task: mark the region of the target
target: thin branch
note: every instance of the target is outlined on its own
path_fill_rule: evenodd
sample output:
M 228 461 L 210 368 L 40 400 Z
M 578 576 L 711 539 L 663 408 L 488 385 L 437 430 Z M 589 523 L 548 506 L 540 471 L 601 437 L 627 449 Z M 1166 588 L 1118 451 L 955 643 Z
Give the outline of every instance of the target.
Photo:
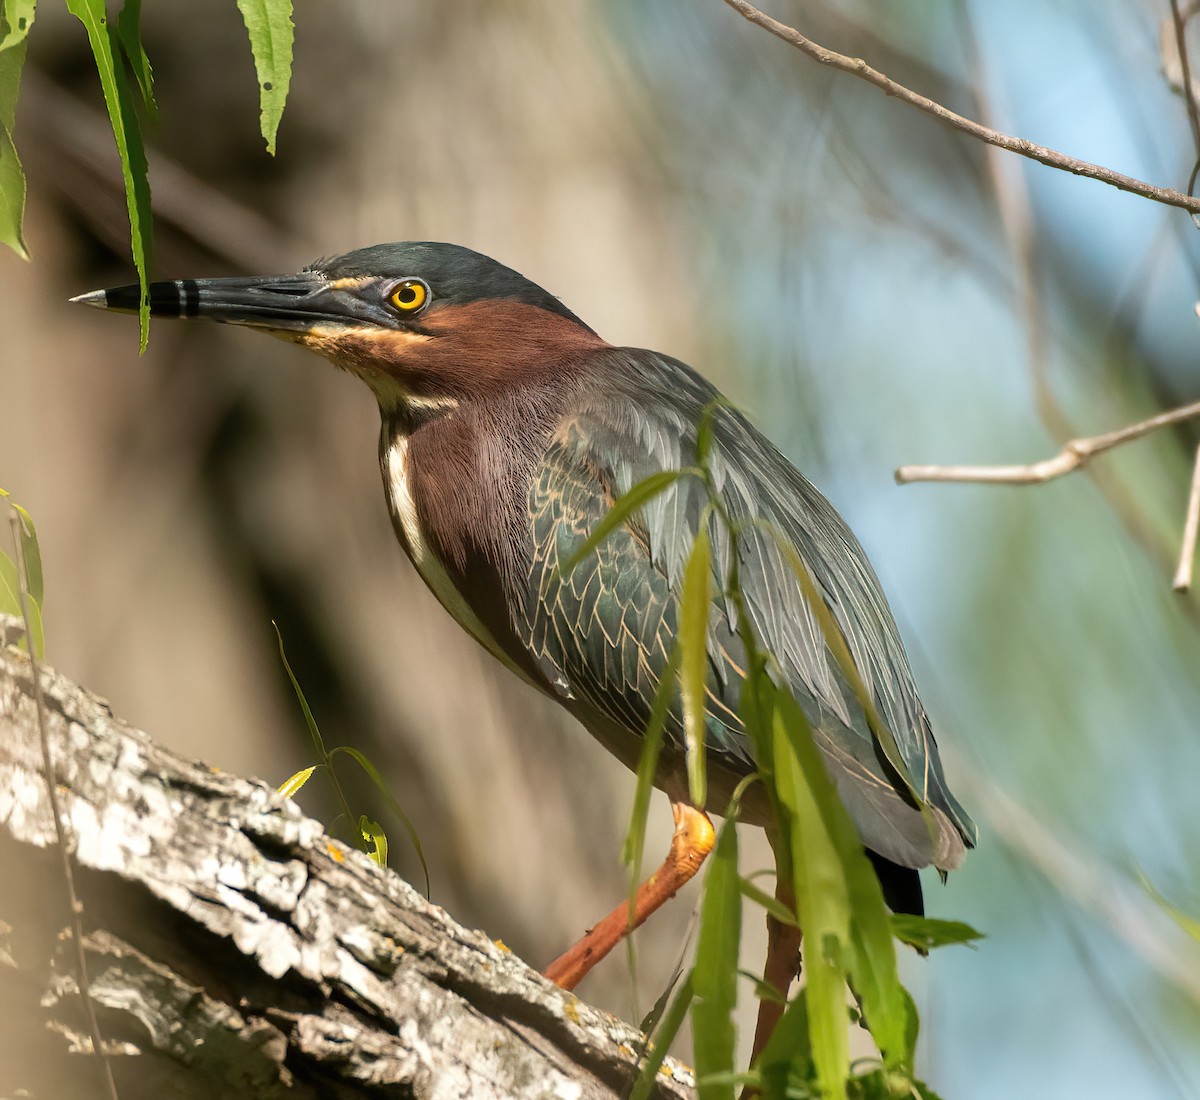
M 896 82 L 867 64 L 863 59 L 849 57 L 827 49 L 808 39 L 794 29 L 768 16 L 745 0 L 723 0 L 732 8 L 747 19 L 821 63 L 859 77 L 891 96 L 991 145 L 1021 155 L 1050 167 L 1100 181 L 1121 190 L 1200 215 L 1200 199 L 1168 188 L 1162 188 L 1023 139 L 1001 133 L 956 113 L 938 103 Z
M 18 572 L 18 595 L 25 630 L 44 773 L 68 898 L 76 973 L 94 1052 L 98 1056 L 108 1100 L 119 1100 L 111 1065 L 101 1034 L 89 983 L 83 933 L 83 906 L 77 896 L 54 770 L 41 678 L 40 664 L 36 650 L 29 607 L 27 568 L 21 526 L 22 521 L 15 510 L 9 513 Z
M 1187 592 L 1191 587 L 1198 532 L 1200 528 L 1200 448 L 1198 446 L 1186 513 L 1178 568 L 1173 581 L 1174 591 Z
M 1180 64 L 1182 88 L 1195 148 L 1200 158 L 1200 111 L 1197 107 L 1195 92 L 1192 81 L 1186 38 L 1186 22 L 1177 0 L 1169 0 L 1174 28 L 1175 42 Z
M 1104 434 L 1068 441 L 1057 455 L 1043 461 L 1025 465 L 978 466 L 906 465 L 895 470 L 895 480 L 900 484 L 922 481 L 998 483 L 1023 485 L 1044 483 L 1080 469 L 1094 456 L 1160 429 L 1200 416 L 1200 402 L 1194 402 Z

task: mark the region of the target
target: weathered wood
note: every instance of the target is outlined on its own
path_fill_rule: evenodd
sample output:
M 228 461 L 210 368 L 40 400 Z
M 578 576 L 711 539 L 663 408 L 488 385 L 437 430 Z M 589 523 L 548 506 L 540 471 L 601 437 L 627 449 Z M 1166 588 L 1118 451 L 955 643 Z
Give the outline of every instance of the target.
M 55 777 L 84 913 L 92 994 L 121 1097 L 333 1097 L 610 1098 L 627 1094 L 643 1039 L 637 1030 L 559 990 L 482 933 L 465 929 L 394 874 L 326 835 L 320 826 L 269 787 L 180 758 L 113 716 L 106 703 L 50 669 L 41 669 Z M 24 653 L 0 649 L 0 1005 L 0 1097 L 25 1089 L 34 1096 L 102 1095 L 76 983 L 61 867 L 44 775 L 30 664 Z M 692 1097 L 691 1073 L 669 1059 L 657 1082 L 661 1097 Z

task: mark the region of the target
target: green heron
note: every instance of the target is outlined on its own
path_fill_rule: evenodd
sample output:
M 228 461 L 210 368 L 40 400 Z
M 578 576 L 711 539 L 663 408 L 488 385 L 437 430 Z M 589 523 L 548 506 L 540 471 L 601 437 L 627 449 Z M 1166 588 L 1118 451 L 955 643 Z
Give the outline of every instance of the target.
M 368 384 L 381 410 L 380 464 L 395 533 L 424 581 L 454 618 L 511 671 L 563 705 L 619 760 L 635 769 L 657 688 L 676 645 L 682 575 L 700 523 L 710 523 L 714 580 L 708 632 L 707 805 L 689 800 L 682 710 L 678 696 L 668 714 L 656 783 L 671 798 L 676 826 L 669 856 L 635 896 L 634 913 L 623 903 L 548 968 L 547 975 L 567 989 L 696 873 L 715 840 L 706 808 L 724 809 L 737 783 L 756 769 L 752 747 L 737 711 L 746 658 L 734 603 L 724 594 L 734 553 L 746 615 L 809 719 L 817 743 L 894 910 L 921 912 L 920 867 L 956 868 L 975 839 L 975 826 L 950 792 L 893 616 L 863 549 L 835 509 L 712 385 L 684 363 L 653 352 L 610 345 L 547 291 L 488 257 L 447 243 L 399 243 L 374 246 L 315 263 L 294 276 L 165 281 L 150 285 L 150 313 L 244 325 L 307 346 Z M 696 465 L 699 425 L 708 418 L 711 435 L 705 460 L 727 516 L 741 525 L 736 543 L 707 503 L 708 487 L 684 477 L 632 515 L 574 570 L 561 569 L 623 493 L 653 473 Z M 929 808 L 924 814 L 892 767 L 768 524 L 792 544 L 819 588 L 871 697 Z M 100 308 L 137 311 L 137 286 L 83 294 L 74 300 Z M 767 825 L 766 799 L 752 787 L 743 804 L 742 819 Z

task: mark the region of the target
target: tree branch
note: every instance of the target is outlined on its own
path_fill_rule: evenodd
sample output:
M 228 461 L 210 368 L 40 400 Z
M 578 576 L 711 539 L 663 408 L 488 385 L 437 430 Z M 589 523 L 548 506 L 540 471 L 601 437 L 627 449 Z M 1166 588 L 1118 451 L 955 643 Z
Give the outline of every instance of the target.
M 1100 181 L 1121 190 L 1196 214 L 1200 213 L 1200 199 L 1168 188 L 1162 188 L 1017 137 L 1004 134 L 949 110 L 941 104 L 897 83 L 873 68 L 865 60 L 836 53 L 812 41 L 793 28 L 770 17 L 745 0 L 724 0 L 728 5 L 749 21 L 798 49 L 816 61 L 859 77 L 891 96 L 961 131 L 997 147 L 1031 159 L 1050 167 Z
M 122 1100 L 145 1096 L 293 1098 L 377 1096 L 613 1099 L 629 1091 L 643 1039 L 638 1030 L 586 1005 L 550 983 L 481 933 L 462 928 L 395 875 L 331 838 L 270 787 L 179 758 L 113 716 L 105 703 L 44 666 L 40 675 L 57 790 L 88 930 L 84 938 L 93 998 Z M 96 1069 L 75 973 L 53 817 L 42 769 L 32 669 L 27 655 L 9 647 L 0 651 L 0 856 L 6 882 L 24 886 L 0 892 L 0 1011 L 12 1014 L 0 1022 L 0 1095 L 92 1095 Z M 693 1097 L 691 1072 L 669 1058 L 656 1080 L 657 1097 Z M 12 639 L 12 623 L 0 623 L 0 641 Z
M 894 476 L 899 484 L 921 481 L 1027 484 L 1043 483 L 1082 468 L 1091 458 L 1098 454 L 1162 428 L 1200 416 L 1200 402 L 1194 402 L 1104 434 L 1068 441 L 1057 455 L 1043 461 L 1025 465 L 977 466 L 904 465 L 896 469 Z

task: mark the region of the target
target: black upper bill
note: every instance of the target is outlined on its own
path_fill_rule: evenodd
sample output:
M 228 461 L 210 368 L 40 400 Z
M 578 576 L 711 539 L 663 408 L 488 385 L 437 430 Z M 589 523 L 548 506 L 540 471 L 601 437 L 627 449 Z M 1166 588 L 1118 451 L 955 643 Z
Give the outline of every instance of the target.
M 317 273 L 303 273 L 291 276 L 221 278 L 150 283 L 149 302 L 151 316 L 174 317 L 194 317 L 273 330 L 306 331 L 321 323 L 357 323 L 378 321 L 375 308 L 355 295 L 331 285 Z M 140 304 L 140 287 L 133 285 L 90 292 L 70 300 L 95 307 L 125 312 L 137 312 Z

